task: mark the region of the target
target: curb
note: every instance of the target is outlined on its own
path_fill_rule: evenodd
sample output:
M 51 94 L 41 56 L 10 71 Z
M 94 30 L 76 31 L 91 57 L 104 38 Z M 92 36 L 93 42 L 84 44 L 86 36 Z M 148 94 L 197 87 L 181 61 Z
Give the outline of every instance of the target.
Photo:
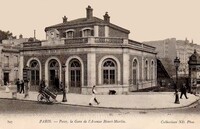
M 75 106 L 87 107 L 98 108 L 112 109 L 116 109 L 120 110 L 118 109 L 123 110 L 163 110 L 176 109 L 180 109 L 184 108 L 193 107 L 192 105 L 197 106 L 193 104 L 196 104 L 200 99 L 199 97 L 199 99 L 187 105 L 182 106 L 178 107 L 173 107 L 159 108 L 125 108 L 119 107 L 121 108 L 117 107 L 107 107 L 93 106 L 85 105 L 71 104 L 67 104 L 62 102 L 58 104 L 68 105 Z
M 61 102 L 53 103 L 54 104 L 66 105 L 70 106 L 74 106 L 79 107 L 77 106 L 82 107 L 89 107 L 96 108 L 107 109 L 111 109 L 126 110 L 163 110 L 178 109 L 187 108 L 196 106 L 196 105 L 200 99 L 199 97 L 197 100 L 187 105 L 177 107 L 173 107 L 159 108 L 130 108 L 114 107 L 109 107 L 95 106 L 85 105 L 73 104 L 69 104 L 65 102 Z M 18 99 L 8 98 L 0 98 L 1 99 L 15 100 L 20 101 L 28 101 L 35 102 L 40 103 L 35 100 Z

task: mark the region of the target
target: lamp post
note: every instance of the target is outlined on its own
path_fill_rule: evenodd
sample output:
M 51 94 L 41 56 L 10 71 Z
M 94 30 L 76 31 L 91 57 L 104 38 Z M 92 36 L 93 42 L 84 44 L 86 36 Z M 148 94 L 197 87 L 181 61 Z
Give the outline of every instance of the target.
M 30 69 L 27 65 L 23 70 L 23 76 L 24 84 L 25 88 L 24 86 L 25 90 L 25 94 L 24 98 L 28 97 L 29 95 L 29 91 L 30 87 L 29 82 L 30 84 Z
M 178 80 L 178 69 L 180 65 L 180 61 L 178 57 L 177 56 L 174 60 L 174 64 L 176 69 L 176 83 L 174 88 L 175 90 L 175 104 L 180 104 L 178 92 L 177 88 Z
M 66 93 L 65 79 L 65 71 L 66 65 L 64 64 L 62 65 L 63 73 L 63 97 L 62 102 L 67 102 Z

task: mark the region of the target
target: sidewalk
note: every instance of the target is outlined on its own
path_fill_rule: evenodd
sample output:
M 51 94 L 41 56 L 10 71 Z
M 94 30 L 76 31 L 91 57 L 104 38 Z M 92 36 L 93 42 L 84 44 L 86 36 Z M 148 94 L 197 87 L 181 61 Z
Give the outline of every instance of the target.
M 137 110 L 148 109 L 148 110 L 155 109 L 164 109 L 177 108 L 191 106 L 189 105 L 193 104 L 199 100 L 199 96 L 196 96 L 192 94 L 188 94 L 186 95 L 190 98 L 189 99 L 185 99 L 184 95 L 182 100 L 181 98 L 180 100 L 180 104 L 176 104 L 174 103 L 175 99 L 175 96 L 173 92 L 134 92 L 128 95 L 97 95 L 97 98 L 100 103 L 99 105 L 94 104 L 93 107 L 106 108 L 112 108 L 129 109 L 133 109 Z M 57 95 L 57 100 L 60 104 L 64 104 L 80 106 L 89 106 L 89 101 L 92 95 L 88 95 L 76 94 L 69 93 L 65 96 L 67 96 L 67 102 L 62 102 L 62 95 Z M 17 94 L 17 99 L 22 100 L 37 101 L 37 97 L 38 93 L 36 92 L 30 92 L 28 98 L 24 98 L 24 94 Z M 0 98 L 12 98 L 12 92 L 16 90 L 9 88 L 11 89 L 9 93 L 6 93 L 6 91 L 1 89 L 0 92 Z

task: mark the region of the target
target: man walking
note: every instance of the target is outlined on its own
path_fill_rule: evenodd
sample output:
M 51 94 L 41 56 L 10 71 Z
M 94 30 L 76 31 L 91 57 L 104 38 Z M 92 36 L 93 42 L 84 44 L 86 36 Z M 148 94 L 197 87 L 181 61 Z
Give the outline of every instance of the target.
M 17 90 L 17 92 L 20 92 L 20 82 L 19 77 L 16 82 Z
M 101 103 L 97 101 L 96 96 L 97 93 L 95 89 L 95 84 L 92 88 L 92 98 L 90 100 L 89 104 L 91 107 L 94 100 L 98 106 L 99 104 Z
M 25 81 L 21 80 L 21 85 L 20 94 L 23 93 L 24 95 L 24 82 Z
M 186 88 L 186 84 L 184 83 L 183 83 L 181 89 L 180 90 L 181 92 L 180 99 L 182 99 L 182 95 L 184 95 L 187 100 L 188 98 L 186 94 L 187 90 Z
M 25 94 L 24 98 L 30 97 L 29 96 L 30 82 L 28 80 L 24 80 L 24 84 Z

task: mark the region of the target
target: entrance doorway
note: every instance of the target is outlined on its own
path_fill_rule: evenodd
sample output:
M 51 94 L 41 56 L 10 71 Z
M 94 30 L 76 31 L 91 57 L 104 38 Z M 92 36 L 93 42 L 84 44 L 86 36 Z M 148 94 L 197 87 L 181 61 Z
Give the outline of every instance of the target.
M 53 59 L 53 60 L 50 61 L 49 66 L 49 87 L 50 89 L 59 90 L 59 65 L 57 61 Z
M 69 92 L 72 93 L 81 93 L 81 66 L 79 61 L 77 60 L 73 60 L 70 62 L 69 73 Z
M 32 60 L 30 64 L 30 71 L 31 75 L 30 78 L 30 90 L 33 91 L 38 91 L 39 90 L 40 76 L 39 74 L 40 70 L 38 61 L 34 60 Z
M 5 72 L 7 73 L 4 73 L 4 85 L 8 85 L 6 84 L 9 83 L 9 73 Z

